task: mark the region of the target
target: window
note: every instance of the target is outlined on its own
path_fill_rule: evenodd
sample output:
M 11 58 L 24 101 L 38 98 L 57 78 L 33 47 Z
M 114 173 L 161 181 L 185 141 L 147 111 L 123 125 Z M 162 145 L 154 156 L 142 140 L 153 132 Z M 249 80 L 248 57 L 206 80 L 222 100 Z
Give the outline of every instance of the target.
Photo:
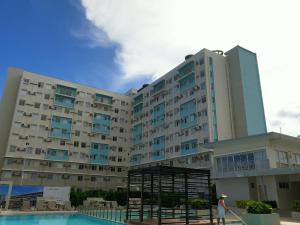
M 102 140 L 105 140 L 106 138 L 105 134 L 104 136 L 103 134 L 101 137 Z
M 78 141 L 74 141 L 74 147 L 78 147 L 79 146 L 79 142 Z
M 24 78 L 23 82 L 24 84 L 28 84 L 29 83 L 29 79 Z
M 86 143 L 84 142 L 82 142 L 81 145 L 82 148 L 85 148 L 86 147 Z
M 118 172 L 122 172 L 122 168 L 118 168 L 117 170 Z
M 41 115 L 41 120 L 46 120 L 47 118 L 47 116 L 45 115 Z
M 279 151 L 278 154 L 279 163 L 288 164 L 288 153 L 287 152 Z
M 38 86 L 39 88 L 43 88 L 44 87 L 44 83 L 42 82 L 38 82 Z
M 84 165 L 82 164 L 80 164 L 79 167 L 80 170 L 84 169 Z
M 94 176 L 92 176 L 91 179 L 92 182 L 95 182 L 96 181 L 96 177 Z
M 12 145 L 10 147 L 10 152 L 15 152 L 17 148 L 16 146 Z
M 295 164 L 300 165 L 300 154 L 296 154 L 294 155 L 295 159 Z
M 23 99 L 19 100 L 19 104 L 20 106 L 24 106 L 25 104 L 25 100 L 21 100 Z
M 199 64 L 202 65 L 204 64 L 204 58 L 202 58 L 199 60 Z
M 35 154 L 41 154 L 41 150 L 42 152 L 41 148 L 36 148 L 35 150 Z
M 65 141 L 63 140 L 61 140 L 60 143 L 60 145 L 65 145 Z
M 114 136 L 113 139 L 113 141 L 117 141 L 117 137 Z
M 82 181 L 83 180 L 83 176 L 78 176 L 78 181 Z
M 279 188 L 282 189 L 289 189 L 289 183 L 287 182 L 279 182 Z
M 82 111 L 78 110 L 78 115 L 81 116 L 82 116 L 83 111 L 82 113 Z
M 120 128 L 120 133 L 123 133 L 124 132 L 124 128 Z
M 124 151 L 123 150 L 122 147 L 119 147 L 118 150 L 120 152 Z
M 34 108 L 40 108 L 40 103 L 34 103 Z
M 80 136 L 80 131 L 75 130 L 77 131 L 75 131 L 75 136 Z
M 118 113 L 119 111 L 120 110 L 116 108 L 115 111 L 115 113 Z

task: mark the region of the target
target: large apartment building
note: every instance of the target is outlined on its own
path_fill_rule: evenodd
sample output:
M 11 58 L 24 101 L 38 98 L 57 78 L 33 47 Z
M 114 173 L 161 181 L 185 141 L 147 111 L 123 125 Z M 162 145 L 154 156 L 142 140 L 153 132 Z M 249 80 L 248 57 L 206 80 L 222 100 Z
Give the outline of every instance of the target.
M 32 185 L 56 185 L 75 186 L 85 188 L 112 188 L 123 187 L 127 175 L 128 155 L 130 146 L 131 112 L 131 97 L 84 86 L 31 73 L 16 69 L 9 69 L 7 81 L 1 104 L 1 180 L 13 180 L 15 184 Z
M 158 163 L 173 166 L 184 166 L 200 168 L 211 168 L 214 161 L 212 148 L 208 148 L 207 144 L 225 140 L 266 133 L 266 127 L 256 54 L 238 46 L 225 53 L 204 49 L 194 55 L 188 55 L 182 63 L 151 84 L 145 85 L 140 89 L 123 95 L 84 86 L 43 76 L 17 69 L 10 69 L 1 104 L 0 150 L 1 156 L 1 180 L 13 180 L 15 184 L 48 185 L 63 185 L 87 188 L 98 188 L 107 189 L 125 186 L 127 168 L 152 165 Z

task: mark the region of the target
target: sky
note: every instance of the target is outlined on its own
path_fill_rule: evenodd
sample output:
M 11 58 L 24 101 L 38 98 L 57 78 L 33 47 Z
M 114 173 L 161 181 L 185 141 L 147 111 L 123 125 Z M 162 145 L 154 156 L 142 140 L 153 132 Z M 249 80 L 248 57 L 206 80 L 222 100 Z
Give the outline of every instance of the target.
M 226 0 L 213 0 L 207 1 L 197 0 L 60 0 L 0 0 L 0 97 L 3 91 L 7 68 L 11 66 L 74 82 L 118 92 L 124 93 L 130 88 L 138 88 L 144 83 L 149 83 L 164 74 L 183 61 L 185 55 L 195 53 L 204 48 L 213 50 L 218 49 L 226 51 L 238 45 L 257 53 L 266 118 L 269 131 L 274 131 L 296 136 L 300 134 L 300 87 L 300 72 L 298 68 L 300 49 L 300 31 L 299 27 L 300 15 L 298 11 L 300 4 L 298 0 L 281 1 L 277 0 Z

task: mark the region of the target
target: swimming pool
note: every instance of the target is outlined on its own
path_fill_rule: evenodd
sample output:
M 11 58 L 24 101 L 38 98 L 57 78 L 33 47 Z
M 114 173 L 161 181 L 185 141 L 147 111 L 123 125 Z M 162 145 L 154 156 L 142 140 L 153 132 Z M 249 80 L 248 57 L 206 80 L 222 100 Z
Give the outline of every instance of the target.
M 65 214 L 59 215 L 29 215 L 7 216 L 0 216 L 0 225 L 125 225 L 122 223 L 117 223 L 104 220 L 97 219 L 92 217 L 76 214 L 70 214 L 72 215 Z

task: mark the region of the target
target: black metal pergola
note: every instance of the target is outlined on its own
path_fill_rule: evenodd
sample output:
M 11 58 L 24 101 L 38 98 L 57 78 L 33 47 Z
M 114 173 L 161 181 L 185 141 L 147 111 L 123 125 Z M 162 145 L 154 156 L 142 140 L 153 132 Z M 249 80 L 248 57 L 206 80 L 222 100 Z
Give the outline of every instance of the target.
M 210 170 L 206 169 L 196 169 L 176 167 L 160 166 L 154 166 L 151 167 L 128 170 L 127 196 L 127 209 L 126 218 L 127 222 L 134 224 L 187 224 L 204 221 L 208 222 L 202 224 L 212 224 L 213 220 L 212 216 L 211 197 L 211 189 Z M 201 211 L 192 206 L 192 201 L 197 199 L 207 200 L 207 207 Z

